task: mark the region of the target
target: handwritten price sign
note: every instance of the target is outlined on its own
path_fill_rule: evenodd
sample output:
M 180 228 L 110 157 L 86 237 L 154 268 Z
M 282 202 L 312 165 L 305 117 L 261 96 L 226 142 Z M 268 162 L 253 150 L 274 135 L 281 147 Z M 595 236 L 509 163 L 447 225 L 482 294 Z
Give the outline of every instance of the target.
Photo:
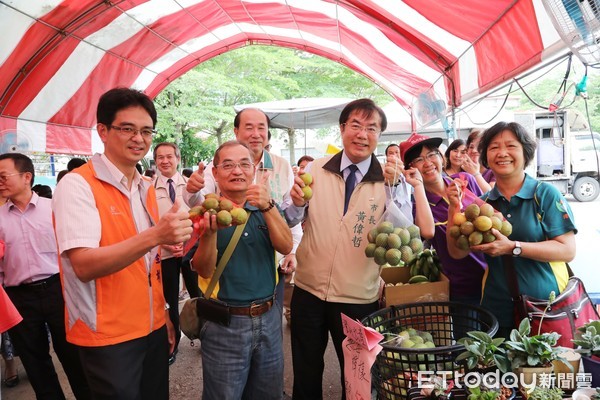
M 358 321 L 350 318 L 342 313 L 341 315 L 342 319 L 343 331 L 347 337 L 343 342 L 345 385 L 346 395 L 348 399 L 357 400 L 367 400 L 371 398 L 371 375 L 370 370 L 375 361 L 377 354 L 383 349 L 378 343 L 383 339 L 383 335 L 371 328 L 363 325 Z

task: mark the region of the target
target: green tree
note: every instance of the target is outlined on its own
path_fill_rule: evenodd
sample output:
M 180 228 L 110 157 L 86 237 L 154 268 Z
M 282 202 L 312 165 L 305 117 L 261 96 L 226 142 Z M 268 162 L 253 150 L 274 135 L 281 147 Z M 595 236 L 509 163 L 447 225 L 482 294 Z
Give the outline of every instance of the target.
M 165 88 L 156 98 L 159 114 L 158 137 L 162 140 L 172 140 L 181 145 L 187 165 L 195 164 L 198 158 L 210 160 L 216 146 L 233 138 L 234 105 L 306 97 L 345 97 L 349 98 L 370 97 L 380 104 L 384 104 L 392 100 L 388 94 L 365 77 L 338 63 L 301 51 L 272 46 L 247 46 L 215 57 L 197 66 Z M 295 157 L 293 149 L 298 133 L 294 130 L 287 130 L 282 133 L 287 135 L 292 161 Z M 207 139 L 200 139 L 195 136 L 200 131 Z M 272 131 L 275 136 L 280 132 Z

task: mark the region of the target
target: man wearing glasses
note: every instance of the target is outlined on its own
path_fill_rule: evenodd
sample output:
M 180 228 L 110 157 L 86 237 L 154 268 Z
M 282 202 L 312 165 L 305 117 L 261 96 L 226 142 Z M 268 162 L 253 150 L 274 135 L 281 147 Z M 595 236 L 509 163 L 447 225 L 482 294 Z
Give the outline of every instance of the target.
M 234 132 L 237 140 L 248 147 L 252 155 L 252 161 L 257 168 L 256 179 L 260 180 L 261 176 L 268 171 L 269 175 L 268 181 L 271 192 L 271 196 L 277 204 L 284 208 L 291 203 L 290 190 L 294 183 L 294 175 L 289 162 L 283 158 L 264 150 L 269 142 L 269 127 L 270 121 L 268 117 L 263 111 L 253 108 L 246 108 L 237 113 L 234 120 Z M 189 198 L 202 189 L 201 194 L 218 193 L 219 189 L 212 174 L 212 163 L 205 168 L 201 168 L 193 174 L 188 181 L 187 192 L 184 197 L 190 208 L 198 203 Z M 280 308 L 282 308 L 284 275 L 289 276 L 295 271 L 297 263 L 295 253 L 302 237 L 302 227 L 298 225 L 291 228 L 294 241 L 294 246 L 291 252 L 286 255 L 279 254 L 277 258 L 280 274 L 280 282 L 276 299 Z
M 0 285 L 5 285 L 7 294 L 23 318 L 22 322 L 9 331 L 12 342 L 21 359 L 37 398 L 65 399 L 50 353 L 46 325 L 51 333 L 53 347 L 66 373 L 73 391 L 77 399 L 90 399 L 90 393 L 75 346 L 67 342 L 64 323 L 65 317 L 64 303 L 57 260 L 56 242 L 52 222 L 51 200 L 39 197 L 32 189 L 34 178 L 34 167 L 31 159 L 23 154 L 15 153 L 0 154 L 0 196 L 8 198 L 8 202 L 0 208 L 0 240 L 6 243 L 6 251 L 4 259 L 0 260 Z
M 335 155 L 315 160 L 307 168 L 314 178 L 312 199 L 305 201 L 301 187 L 305 185 L 299 176 L 291 192 L 293 204 L 285 210 L 289 223 L 304 220 L 304 236 L 297 252 L 298 265 L 291 305 L 293 320 L 291 331 L 294 378 L 293 399 L 322 399 L 323 358 L 330 333 L 338 358 L 341 371 L 341 384 L 344 389 L 344 359 L 342 345 L 344 338 L 340 313 L 359 320 L 377 310 L 380 286 L 380 268 L 373 259 L 365 257 L 366 233 L 379 223 L 384 213 L 389 196 L 400 206 L 391 187 L 397 183 L 402 170 L 399 163 L 388 161 L 383 168 L 374 155 L 380 135 L 387 125 L 386 113 L 370 99 L 359 99 L 348 104 L 341 113 L 339 120 L 344 150 Z M 421 178 L 417 170 L 411 169 L 405 173 L 406 180 L 413 186 L 416 203 L 415 223 L 420 227 L 422 237 L 429 238 L 433 236 L 433 219 L 426 201 Z
M 87 164 L 68 174 L 59 183 L 53 201 L 53 208 L 67 313 L 67 341 L 76 344 L 94 399 L 167 399 L 169 395 L 168 374 L 168 358 L 175 344 L 174 332 L 163 293 L 159 246 L 177 244 L 189 239 L 192 229 L 187 212 L 179 210 L 178 201 L 159 219 L 156 195 L 152 182 L 142 179 L 135 166 L 149 150 L 156 122 L 156 111 L 151 99 L 140 91 L 124 88 L 115 88 L 102 95 L 97 107 L 97 131 L 105 147 L 104 154 L 95 154 Z
M 250 216 L 218 282 L 218 288 L 213 296 L 228 306 L 229 322 L 224 324 L 208 321 L 201 330 L 203 380 L 204 384 L 203 399 L 208 400 L 235 399 L 281 399 L 283 390 L 283 350 L 281 326 L 281 311 L 274 301 L 277 273 L 275 266 L 275 251 L 288 254 L 292 247 L 292 236 L 285 220 L 272 198 L 267 184 L 269 172 L 255 180 L 255 169 L 248 147 L 237 141 L 230 141 L 221 145 L 215 154 L 212 172 L 219 186 L 222 196 L 245 208 Z M 197 251 L 193 257 L 192 264 L 200 276 L 208 281 L 212 277 L 228 246 L 237 228 L 232 226 L 218 229 L 215 215 L 205 212 Z

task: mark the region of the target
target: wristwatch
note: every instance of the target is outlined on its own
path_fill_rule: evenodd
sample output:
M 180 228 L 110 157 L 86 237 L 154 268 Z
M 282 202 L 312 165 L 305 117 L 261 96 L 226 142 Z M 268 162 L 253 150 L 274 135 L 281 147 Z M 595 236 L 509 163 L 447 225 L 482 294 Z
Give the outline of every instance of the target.
M 512 251 L 513 256 L 516 257 L 520 256 L 522 252 L 521 244 L 519 241 L 515 241 L 515 246 Z

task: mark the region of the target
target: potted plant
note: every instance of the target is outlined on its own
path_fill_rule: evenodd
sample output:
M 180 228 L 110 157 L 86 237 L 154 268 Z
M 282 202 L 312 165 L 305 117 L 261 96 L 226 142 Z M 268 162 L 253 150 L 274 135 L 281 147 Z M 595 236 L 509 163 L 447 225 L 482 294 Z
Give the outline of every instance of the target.
M 526 400 L 562 400 L 564 394 L 563 390 L 557 387 L 550 387 L 536 386 L 531 392 L 527 394 Z
M 600 388 L 582 388 L 574 391 L 572 397 L 573 400 L 600 400 Z
M 421 389 L 420 394 L 429 398 L 439 400 L 449 400 L 452 394 L 452 390 L 454 386 L 454 381 L 445 381 L 442 377 L 438 376 L 434 376 L 429 379 L 429 382 L 423 385 Z
M 577 351 L 582 354 L 582 358 L 584 370 L 587 373 L 591 373 L 592 377 L 591 385 L 594 387 L 600 386 L 600 321 L 592 321 L 580 327 L 573 342 L 578 347 Z
M 559 354 L 561 350 L 556 347 L 557 342 L 560 335 L 555 332 L 537 334 L 530 337 L 531 329 L 528 318 L 524 318 L 519 325 L 519 329 L 512 329 L 510 336 L 510 340 L 505 342 L 508 360 L 510 361 L 512 370 L 522 376 L 522 382 L 528 385 L 535 381 L 535 374 L 552 373 L 552 361 L 559 360 L 566 362 Z
M 458 364 L 462 363 L 468 371 L 474 371 L 487 372 L 497 368 L 504 373 L 508 372 L 511 366 L 506 354 L 506 350 L 501 346 L 504 342 L 504 338 L 493 338 L 485 332 L 478 331 L 467 332 L 467 336 L 457 341 L 465 346 L 465 351 L 457 356 L 456 361 Z
M 467 386 L 467 400 L 511 400 L 515 397 L 515 393 L 514 389 L 500 385 L 500 381 L 496 384 L 492 384 L 484 379 L 484 374 L 479 373 L 479 380 L 480 384 L 477 386 Z

